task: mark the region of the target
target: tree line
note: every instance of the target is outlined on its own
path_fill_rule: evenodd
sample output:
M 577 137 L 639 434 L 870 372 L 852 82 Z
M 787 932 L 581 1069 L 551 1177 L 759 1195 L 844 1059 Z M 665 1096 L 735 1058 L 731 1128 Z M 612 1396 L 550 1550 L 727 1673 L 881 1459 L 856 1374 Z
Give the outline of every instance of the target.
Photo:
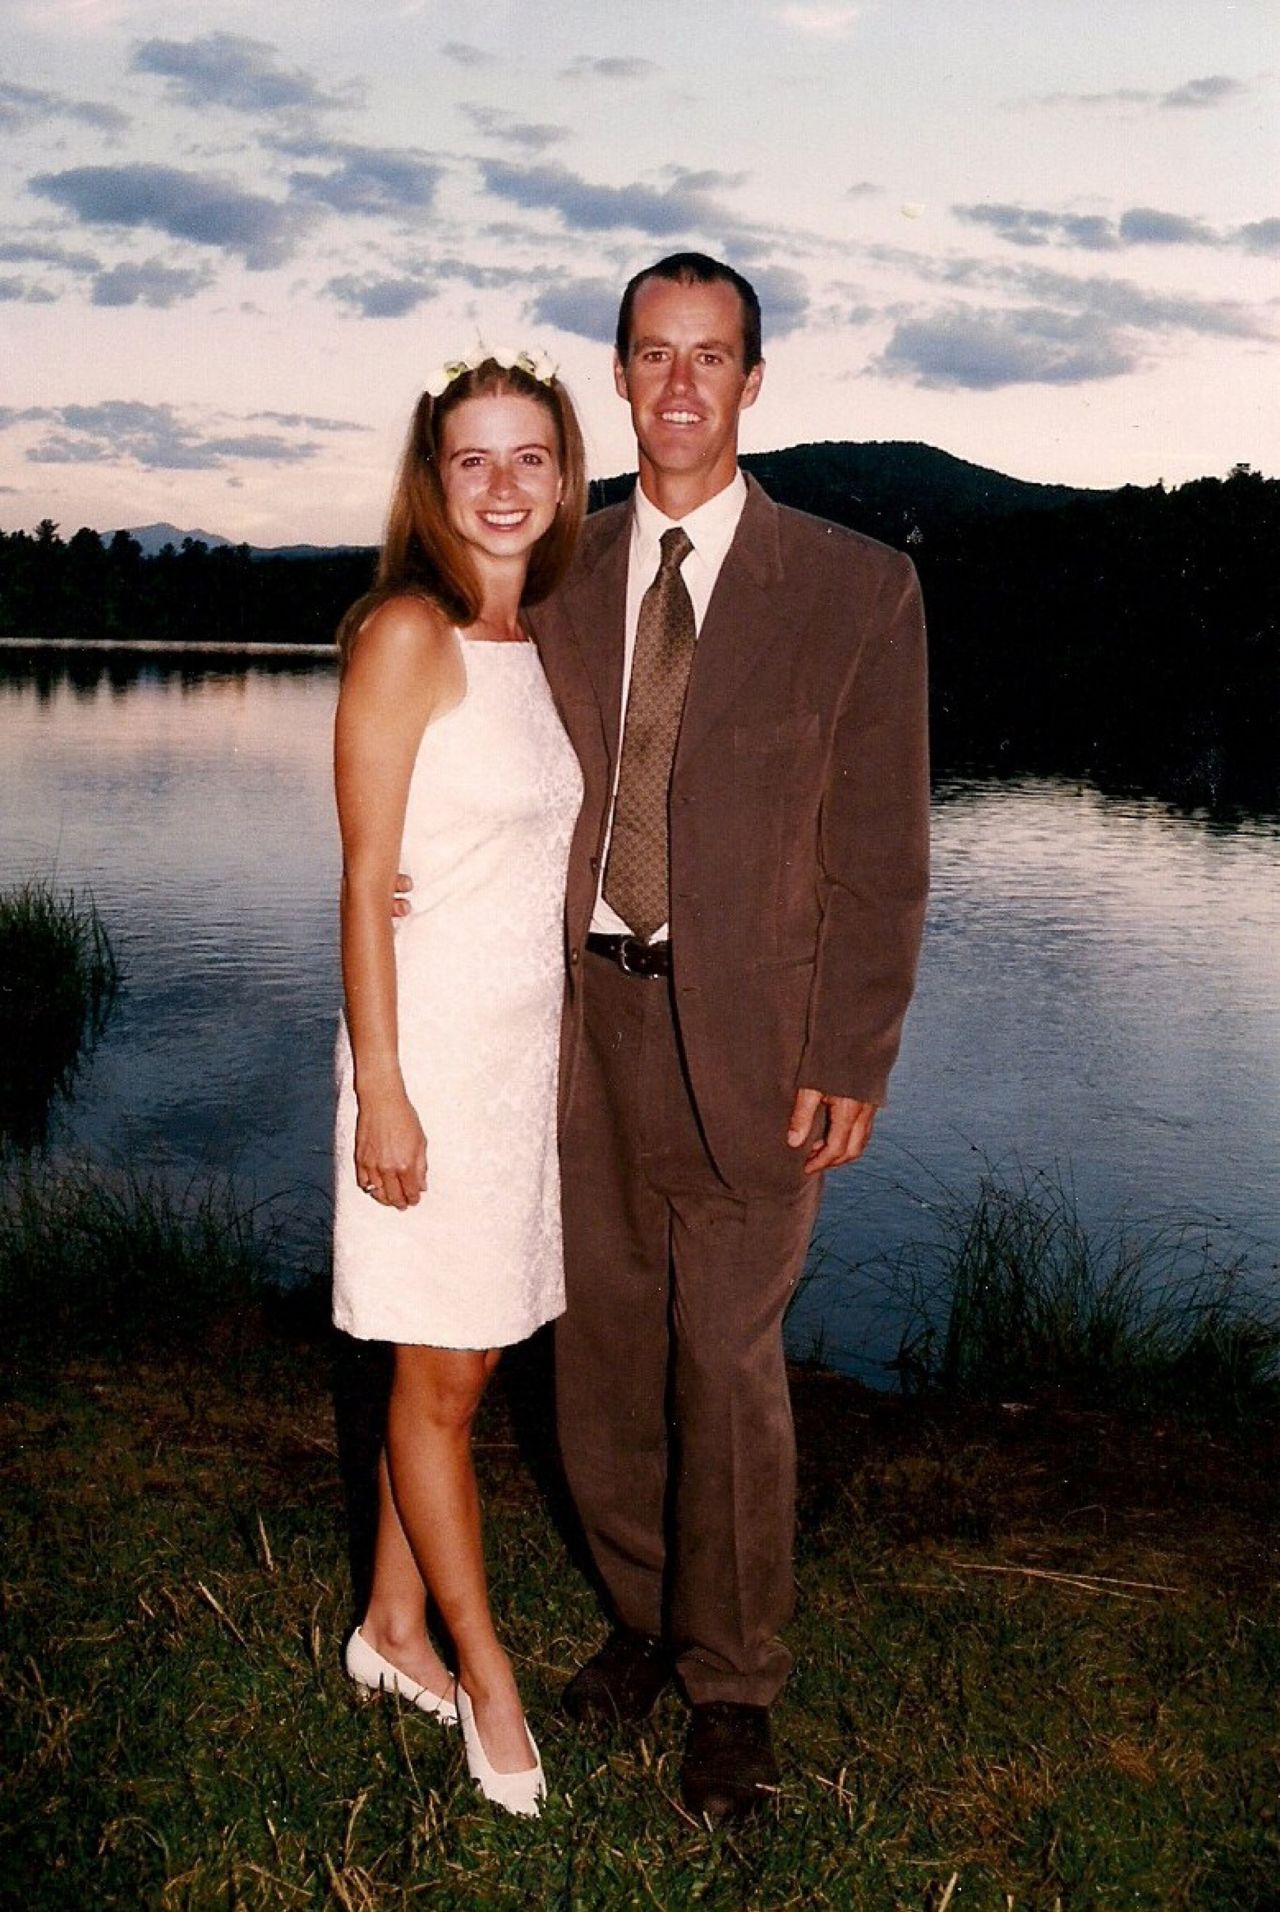
M 1273 808 L 1280 804 L 1280 614 L 1274 553 L 1280 549 L 1280 483 L 1239 465 L 1225 478 L 1096 494 L 1017 485 L 967 465 L 965 486 L 942 481 L 926 459 L 871 480 L 865 458 L 854 482 L 850 455 L 891 448 L 816 446 L 747 458 L 777 499 L 908 548 L 921 573 L 929 615 L 935 764 L 942 773 L 1058 773 L 1150 789 L 1193 803 Z M 342 610 L 368 586 L 375 553 L 348 549 L 307 557 L 256 556 L 245 546 L 212 547 L 189 539 L 148 559 L 124 531 L 105 542 L 87 528 L 65 540 L 48 520 L 31 533 L 0 534 L 0 635 L 203 643 L 329 641 Z M 597 504 L 626 490 L 620 479 L 595 488 Z M 1003 493 L 975 483 L 975 472 L 1005 486 Z

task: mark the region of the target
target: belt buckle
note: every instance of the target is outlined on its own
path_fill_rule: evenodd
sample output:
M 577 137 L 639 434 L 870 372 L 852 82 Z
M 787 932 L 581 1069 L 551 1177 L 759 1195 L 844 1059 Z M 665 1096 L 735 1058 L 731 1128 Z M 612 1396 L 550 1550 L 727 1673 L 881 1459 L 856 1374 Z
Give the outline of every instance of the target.
M 633 967 L 628 953 L 631 948 L 643 952 L 647 946 L 637 938 L 623 935 L 618 942 L 618 964 L 624 974 L 647 979 L 649 973 L 643 965 L 643 956 L 641 966 Z

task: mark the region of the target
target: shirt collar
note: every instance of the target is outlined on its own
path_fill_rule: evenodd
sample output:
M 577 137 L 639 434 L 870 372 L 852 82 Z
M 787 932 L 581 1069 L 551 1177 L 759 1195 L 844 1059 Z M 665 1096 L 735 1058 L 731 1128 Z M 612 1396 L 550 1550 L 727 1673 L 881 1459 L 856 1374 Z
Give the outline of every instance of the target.
M 663 533 L 677 524 L 683 526 L 693 544 L 695 554 L 713 566 L 719 566 L 732 542 L 748 494 L 743 472 L 738 468 L 729 484 L 682 519 L 670 519 L 650 500 L 637 482 L 634 495 L 633 554 L 638 561 L 657 563 L 658 545 Z

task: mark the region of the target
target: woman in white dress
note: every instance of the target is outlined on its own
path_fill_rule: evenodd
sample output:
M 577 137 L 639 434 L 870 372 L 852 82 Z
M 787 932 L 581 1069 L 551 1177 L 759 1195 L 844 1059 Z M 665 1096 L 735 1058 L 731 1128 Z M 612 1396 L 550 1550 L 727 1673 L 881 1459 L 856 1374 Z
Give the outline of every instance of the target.
M 585 505 L 584 452 L 572 402 L 541 354 L 484 351 L 446 366 L 418 402 L 393 499 L 375 589 L 349 611 L 338 634 L 344 663 L 335 734 L 336 790 L 343 849 L 341 937 L 346 1013 L 338 1047 L 333 1318 L 346 1333 L 394 1343 L 371 1599 L 345 1653 L 346 1670 L 362 1689 L 389 1689 L 462 1729 L 468 1768 L 487 1796 L 515 1812 L 536 1813 L 544 1790 L 542 1768 L 489 1607 L 469 1431 L 498 1354 L 564 1309 L 555 1118 L 558 1038 L 563 982 L 563 894 L 569 840 L 581 798 L 580 775 L 519 613 L 558 584 L 570 559 Z M 457 1652 L 456 1679 L 437 1654 L 425 1626 L 428 1589 Z M 398 870 L 412 878 L 409 914 L 393 923 L 389 902 Z

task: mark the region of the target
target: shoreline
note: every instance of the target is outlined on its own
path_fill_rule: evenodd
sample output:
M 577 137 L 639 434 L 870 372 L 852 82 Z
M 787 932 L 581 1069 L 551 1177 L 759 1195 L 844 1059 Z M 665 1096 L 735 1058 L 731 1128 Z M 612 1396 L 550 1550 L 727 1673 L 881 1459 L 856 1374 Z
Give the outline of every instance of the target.
M 337 660 L 336 645 L 305 642 L 269 642 L 168 639 L 85 639 L 0 636 L 0 651 L 49 651 L 57 653 L 111 653 L 131 655 L 191 655 L 304 656 Z

